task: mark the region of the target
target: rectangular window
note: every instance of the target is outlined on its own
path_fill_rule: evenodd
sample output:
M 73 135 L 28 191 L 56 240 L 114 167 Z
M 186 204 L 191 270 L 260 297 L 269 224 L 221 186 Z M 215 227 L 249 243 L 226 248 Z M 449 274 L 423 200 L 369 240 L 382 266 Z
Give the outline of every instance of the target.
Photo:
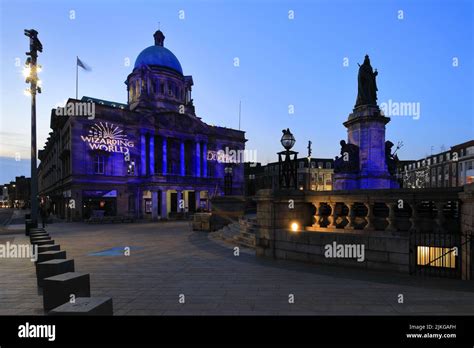
M 330 169 L 331 167 L 331 162 L 326 162 L 326 169 Z
M 323 162 L 318 162 L 318 168 L 321 169 L 323 168 Z
M 421 246 L 417 246 L 417 265 L 426 265 L 432 267 L 455 268 L 455 264 L 456 258 L 454 250 L 455 249 L 438 247 Z
M 103 155 L 96 155 L 94 159 L 94 174 L 104 174 L 105 166 L 105 160 Z

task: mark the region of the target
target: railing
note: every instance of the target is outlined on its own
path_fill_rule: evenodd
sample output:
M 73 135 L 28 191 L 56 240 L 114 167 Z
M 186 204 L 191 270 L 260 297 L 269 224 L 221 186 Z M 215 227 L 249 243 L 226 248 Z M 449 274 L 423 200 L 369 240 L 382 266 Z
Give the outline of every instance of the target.
M 438 189 L 426 189 L 370 190 L 318 192 L 305 192 L 305 201 L 312 204 L 314 216 L 311 228 L 319 229 L 372 230 L 394 232 L 399 231 L 440 232 L 459 231 L 459 199 L 458 194 L 463 188 L 440 188 Z

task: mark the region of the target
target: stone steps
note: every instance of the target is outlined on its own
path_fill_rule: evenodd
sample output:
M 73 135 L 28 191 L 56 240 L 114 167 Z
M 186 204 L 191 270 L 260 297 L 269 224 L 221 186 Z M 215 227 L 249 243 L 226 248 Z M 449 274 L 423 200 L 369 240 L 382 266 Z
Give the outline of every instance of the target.
M 250 248 L 254 249 L 256 245 L 255 234 L 255 220 L 251 219 L 241 218 L 239 221 L 229 224 L 215 234 L 221 239 L 232 244 L 236 244 L 243 247 Z

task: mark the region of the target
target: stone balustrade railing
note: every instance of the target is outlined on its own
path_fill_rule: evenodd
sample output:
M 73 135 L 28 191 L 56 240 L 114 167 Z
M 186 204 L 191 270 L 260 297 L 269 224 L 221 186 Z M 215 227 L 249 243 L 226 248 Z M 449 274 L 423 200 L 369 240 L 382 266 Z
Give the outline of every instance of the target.
M 462 186 L 456 188 L 375 190 L 333 191 L 281 191 L 263 190 L 259 191 L 256 197 L 258 206 L 257 213 L 257 219 L 262 227 L 289 228 L 292 223 L 296 222 L 301 229 L 322 231 L 343 230 L 385 231 L 389 232 L 404 231 L 437 231 L 442 232 L 455 230 L 459 228 L 459 208 L 461 203 L 459 195 L 463 190 Z

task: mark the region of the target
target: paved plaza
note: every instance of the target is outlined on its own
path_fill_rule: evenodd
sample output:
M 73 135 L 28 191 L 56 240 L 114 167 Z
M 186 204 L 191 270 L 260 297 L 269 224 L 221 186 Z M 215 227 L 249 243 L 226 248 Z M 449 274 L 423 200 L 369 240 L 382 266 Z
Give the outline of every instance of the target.
M 422 278 L 405 275 L 259 258 L 249 249 L 241 250 L 240 256 L 234 256 L 233 246 L 214 239 L 208 233 L 192 231 L 188 222 L 151 223 L 89 225 L 82 223 L 57 223 L 46 226 L 52 237 L 67 253 L 67 257 L 75 260 L 76 271 L 90 273 L 92 296 L 112 296 L 115 315 L 364 315 L 378 314 L 389 315 L 457 314 L 466 315 L 474 313 L 474 282 L 444 279 Z M 0 315 L 29 314 L 43 315 L 41 290 L 37 288 L 34 264 L 27 259 L 0 259 Z M 0 243 L 28 243 L 21 226 L 12 225 L 0 233 Z M 130 256 L 123 254 L 124 247 L 130 247 Z M 294 294 L 294 303 L 289 303 L 289 294 Z M 404 303 L 398 303 L 399 294 L 403 295 Z M 184 303 L 179 303 L 180 295 L 184 295 Z

